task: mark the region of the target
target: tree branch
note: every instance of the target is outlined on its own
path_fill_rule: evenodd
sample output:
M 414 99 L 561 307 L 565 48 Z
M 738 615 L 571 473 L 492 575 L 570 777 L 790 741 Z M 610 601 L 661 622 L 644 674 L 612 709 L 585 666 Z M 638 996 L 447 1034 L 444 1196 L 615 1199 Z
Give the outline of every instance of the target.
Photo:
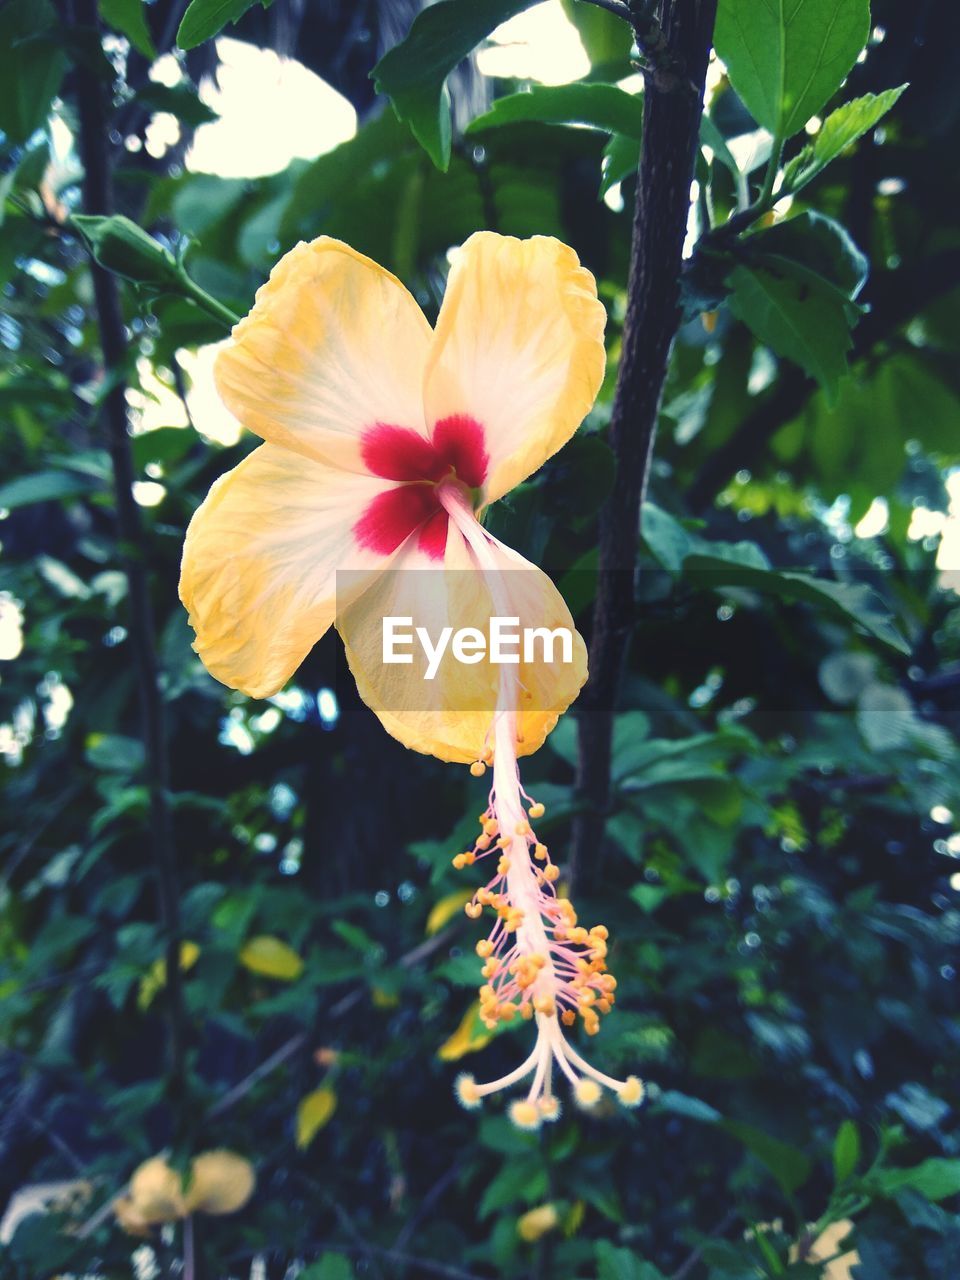
M 593 5 L 604 9 L 632 25 L 632 17 L 631 12 L 625 0 L 583 0 L 584 3 L 589 3 Z
M 574 823 L 570 877 L 601 839 L 609 799 L 613 711 L 630 636 L 633 613 L 633 581 L 642 501 L 646 491 L 660 403 L 673 341 L 680 321 L 679 285 L 707 62 L 711 46 L 717 0 L 662 0 L 657 17 L 684 92 L 671 92 L 654 77 L 647 80 L 644 131 L 634 215 L 628 294 L 621 356 L 609 436 L 617 467 L 614 488 L 601 514 L 599 534 L 599 572 L 590 649 L 590 678 L 580 701 L 578 789 L 584 808 Z
M 159 684 L 154 625 L 146 568 L 147 548 L 138 507 L 133 496 L 134 470 L 130 445 L 126 397 L 127 339 L 116 279 L 90 259 L 98 326 L 108 391 L 103 401 L 103 416 L 113 473 L 119 546 L 128 586 L 129 628 L 135 660 L 150 806 L 150 839 L 158 886 L 159 914 L 165 942 L 166 970 L 166 998 L 170 1028 L 168 1086 L 171 1100 L 182 1097 L 185 1074 L 185 1019 L 180 969 L 179 899 L 170 804 L 163 703 Z M 83 202 L 86 214 L 111 215 L 114 207 L 108 136 L 109 126 L 102 85 L 96 71 L 80 60 L 76 67 L 76 102 L 79 120 L 79 142 L 84 171 Z M 97 0 L 74 0 L 71 14 L 75 26 L 98 32 Z
M 747 416 L 734 433 L 707 458 L 688 490 L 686 503 L 695 514 L 708 508 L 739 470 L 750 465 L 763 451 L 780 428 L 797 416 L 816 390 L 816 383 L 793 364 L 786 364 L 774 387 Z M 952 249 L 931 256 L 924 261 L 877 274 L 865 291 L 864 299 L 872 308 L 854 331 L 854 344 L 850 356 L 851 364 L 869 354 L 877 344 L 890 337 L 906 322 L 939 297 L 960 285 L 960 250 Z

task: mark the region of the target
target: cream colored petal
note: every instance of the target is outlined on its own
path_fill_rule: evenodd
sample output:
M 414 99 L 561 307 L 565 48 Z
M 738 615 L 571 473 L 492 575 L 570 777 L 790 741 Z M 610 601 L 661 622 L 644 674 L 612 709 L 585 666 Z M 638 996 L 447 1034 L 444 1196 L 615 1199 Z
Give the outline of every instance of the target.
M 255 697 L 267 697 L 280 690 L 333 621 L 336 608 L 338 570 L 351 570 L 351 587 L 358 590 L 386 561 L 383 556 L 358 548 L 352 526 L 368 504 L 390 484 L 376 478 L 347 473 L 267 443 L 217 481 L 189 524 L 182 559 L 180 594 L 197 637 L 194 646 L 210 673 L 223 683 Z
M 149 1225 L 171 1222 L 183 1217 L 187 1211 L 183 1195 L 181 1175 L 171 1167 L 163 1157 L 157 1156 L 149 1159 L 139 1166 L 130 1179 L 128 1200 L 123 1207 L 128 1210 L 128 1221 L 135 1226 L 137 1221 Z M 118 1216 L 123 1223 L 123 1208 Z
M 408 747 L 449 761 L 472 762 L 491 744 L 493 717 L 500 706 L 519 707 L 519 755 L 537 750 L 586 679 L 586 650 L 561 595 L 542 571 L 486 535 L 494 571 L 482 570 L 460 531 L 450 523 L 444 562 L 429 561 L 411 540 L 390 567 L 336 620 L 360 694 L 391 734 Z M 549 663 L 539 647 L 533 661 L 510 666 L 508 692 L 503 684 L 505 667 L 490 661 L 489 650 L 482 661 L 468 665 L 457 660 L 451 641 L 432 681 L 427 678 L 428 658 L 418 641 L 401 650 L 413 658 L 409 665 L 384 663 L 384 617 L 411 618 L 403 632 L 422 627 L 436 646 L 444 627 L 474 628 L 489 638 L 491 616 L 518 617 L 518 630 L 527 627 L 563 628 L 570 632 L 570 663 L 565 662 L 558 644 Z
M 597 298 L 594 276 L 580 265 L 575 251 L 554 238 L 538 237 L 522 240 L 481 231 L 467 239 L 452 267 L 427 366 L 424 397 L 428 426 L 454 415 L 469 415 L 482 425 L 489 459 L 484 500 L 494 501 L 535 471 L 572 436 L 593 404 L 603 378 L 605 363 L 604 338 L 605 310 Z
M 213 1150 L 201 1154 L 192 1161 L 186 1203 L 189 1212 L 201 1211 L 213 1215 L 234 1214 L 248 1202 L 255 1188 L 255 1173 L 250 1161 L 229 1150 Z
M 233 328 L 232 341 L 216 359 L 215 381 L 226 406 L 244 426 L 264 439 L 315 459 L 362 471 L 358 436 L 378 422 L 424 431 L 421 382 L 432 331 L 414 298 L 392 274 L 339 241 L 323 237 L 297 246 L 282 258 L 257 294 L 254 309 Z

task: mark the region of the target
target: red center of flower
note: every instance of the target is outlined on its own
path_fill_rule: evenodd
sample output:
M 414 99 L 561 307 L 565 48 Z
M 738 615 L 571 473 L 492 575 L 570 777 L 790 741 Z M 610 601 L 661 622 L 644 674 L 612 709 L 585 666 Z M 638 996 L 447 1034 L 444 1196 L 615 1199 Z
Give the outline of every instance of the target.
M 437 486 L 442 480 L 455 479 L 471 490 L 483 486 L 489 462 L 482 425 L 469 415 L 458 414 L 441 419 L 434 425 L 430 440 L 408 428 L 378 422 L 361 437 L 361 456 L 371 474 L 402 483 L 371 500 L 353 529 L 358 545 L 384 555 L 394 552 L 413 532 L 418 531 L 418 547 L 432 559 L 443 559 L 446 544 L 448 517 L 437 496 Z

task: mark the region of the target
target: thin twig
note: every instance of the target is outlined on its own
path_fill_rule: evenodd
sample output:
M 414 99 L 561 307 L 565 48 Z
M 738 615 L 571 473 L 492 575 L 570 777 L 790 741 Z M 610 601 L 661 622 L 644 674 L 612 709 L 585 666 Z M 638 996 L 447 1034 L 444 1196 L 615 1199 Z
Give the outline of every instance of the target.
M 265 1078 L 300 1050 L 306 1043 L 309 1035 L 305 1032 L 299 1032 L 289 1039 L 223 1096 L 206 1112 L 205 1119 L 210 1120 L 216 1119 L 234 1106 L 246 1096 Z
M 703 1251 L 702 1245 L 694 1249 L 677 1270 L 670 1276 L 668 1280 L 686 1280 L 701 1259 Z M 735 1210 L 730 1210 L 709 1234 L 711 1239 L 719 1237 L 731 1226 L 738 1216 Z
M 354 1242 L 356 1247 L 364 1252 L 368 1252 L 367 1244 L 362 1233 L 355 1223 L 349 1212 L 333 1197 L 328 1195 L 324 1198 L 333 1210 L 336 1217 L 341 1226 Z M 383 1280 L 383 1272 L 373 1257 L 371 1257 L 371 1266 L 376 1276 Z
M 656 19 L 666 40 L 668 57 L 694 89 L 689 93 L 671 93 L 654 78 L 647 83 L 643 142 L 638 177 L 624 333 L 609 438 L 616 460 L 615 484 L 600 517 L 598 579 L 590 648 L 590 678 L 581 698 L 578 722 L 578 792 L 586 807 L 574 821 L 570 871 L 572 877 L 601 840 L 609 800 L 613 713 L 633 622 L 633 582 L 642 504 L 649 477 L 658 414 L 672 346 L 680 319 L 679 286 L 693 172 L 697 152 L 705 75 L 712 39 L 716 0 L 662 0 Z
M 354 1245 L 337 1243 L 330 1246 L 331 1250 L 348 1253 L 357 1253 L 378 1256 L 388 1261 L 415 1269 L 415 1273 L 434 1275 L 450 1280 L 483 1280 L 476 1274 L 446 1263 L 401 1252 L 394 1249 L 381 1247 L 364 1241 Z
M 212 1120 L 224 1114 L 251 1092 L 253 1088 L 301 1049 L 308 1039 L 308 1032 L 298 1032 L 283 1044 L 224 1095 L 207 1111 L 205 1119 Z M 411 968 L 444 946 L 457 932 L 456 926 L 451 926 L 427 939 L 400 957 L 396 964 L 403 968 Z M 363 999 L 368 989 L 366 985 L 361 985 L 348 992 L 330 1007 L 325 1016 L 327 1021 L 341 1017 Z
M 410 968 L 440 949 L 459 931 L 457 925 L 451 925 L 418 945 L 400 957 L 396 963 L 399 967 Z M 340 1017 L 362 1000 L 367 991 L 366 985 L 357 988 L 345 994 L 329 1011 L 327 1017 Z
M 170 1030 L 168 1086 L 170 1099 L 182 1099 L 186 1077 L 186 1020 L 181 983 L 179 901 L 169 790 L 168 764 L 153 615 L 146 568 L 147 546 L 133 490 L 135 475 L 131 453 L 124 373 L 129 365 L 126 334 L 116 279 L 91 260 L 96 312 L 105 371 L 110 389 L 102 404 L 113 473 L 119 543 L 128 585 L 130 632 L 135 658 L 150 807 L 150 832 L 166 958 L 166 1000 Z M 99 72 L 81 60 L 76 65 L 76 89 L 80 150 L 84 168 L 83 201 L 86 214 L 109 215 L 114 212 L 111 165 L 108 151 L 109 124 Z M 97 0 L 73 0 L 74 27 L 99 32 Z
M 421 1200 L 416 1212 L 411 1215 L 396 1236 L 393 1247 L 394 1251 L 402 1251 L 420 1224 L 435 1206 L 458 1176 L 463 1168 L 462 1160 L 458 1158 L 454 1163 L 434 1184 Z
M 78 1174 L 84 1174 L 87 1167 L 77 1154 L 62 1137 L 51 1128 L 43 1119 L 36 1115 L 30 1115 L 29 1121 L 33 1128 L 45 1137 L 50 1144 L 59 1152 Z

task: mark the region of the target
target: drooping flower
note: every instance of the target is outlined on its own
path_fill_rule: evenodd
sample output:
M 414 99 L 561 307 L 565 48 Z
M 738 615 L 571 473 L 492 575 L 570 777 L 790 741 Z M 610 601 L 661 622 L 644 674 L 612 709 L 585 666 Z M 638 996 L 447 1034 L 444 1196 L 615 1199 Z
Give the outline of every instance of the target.
M 186 1180 L 169 1164 L 165 1156 L 157 1155 L 142 1163 L 131 1177 L 127 1190 L 113 1202 L 113 1210 L 120 1225 L 130 1234 L 148 1236 L 154 1227 L 177 1221 L 197 1212 L 217 1216 L 235 1213 L 248 1202 L 255 1188 L 256 1178 L 251 1162 L 230 1150 L 213 1150 L 201 1154 L 192 1159 Z
M 347 246 L 325 237 L 293 249 L 278 264 L 216 363 L 216 384 L 230 412 L 265 442 L 215 485 L 189 525 L 180 587 L 203 662 L 216 678 L 257 698 L 276 694 L 331 624 L 339 630 L 360 694 L 391 734 L 414 750 L 469 764 L 478 777 L 492 763 L 494 780 L 478 843 L 458 865 L 486 856 L 496 839 L 498 873 L 466 908 L 474 918 L 488 905 L 498 916 L 484 956 L 483 1016 L 492 1024 L 519 1014 L 537 1020 L 538 1047 L 520 1070 L 485 1087 L 461 1079 L 457 1093 L 466 1104 L 533 1073 L 533 1087 L 513 1113 L 518 1123 L 533 1123 L 558 1113 L 550 1082 L 553 1062 L 575 1083 L 582 1105 L 596 1100 L 596 1081 L 609 1085 L 627 1105 L 640 1101 L 639 1081 L 616 1082 L 588 1067 L 562 1036 L 561 1026 L 580 1015 L 588 1032 L 613 1001 L 613 980 L 605 971 L 605 930 L 582 930 L 569 903 L 555 895 L 556 868 L 531 832 L 516 759 L 539 748 L 586 678 L 586 653 L 565 603 L 545 574 L 484 530 L 484 509 L 535 471 L 571 437 L 593 404 L 604 372 L 604 313 L 593 278 L 568 247 L 548 237 L 519 240 L 485 232 L 471 236 L 455 258 L 435 330 L 398 279 Z M 568 661 L 523 649 L 514 665 L 493 662 L 487 654 L 428 673 L 425 655 L 385 664 L 382 620 L 403 618 L 433 637 L 445 627 L 482 629 L 494 617 L 517 619 L 520 629 L 564 630 L 573 639 Z

